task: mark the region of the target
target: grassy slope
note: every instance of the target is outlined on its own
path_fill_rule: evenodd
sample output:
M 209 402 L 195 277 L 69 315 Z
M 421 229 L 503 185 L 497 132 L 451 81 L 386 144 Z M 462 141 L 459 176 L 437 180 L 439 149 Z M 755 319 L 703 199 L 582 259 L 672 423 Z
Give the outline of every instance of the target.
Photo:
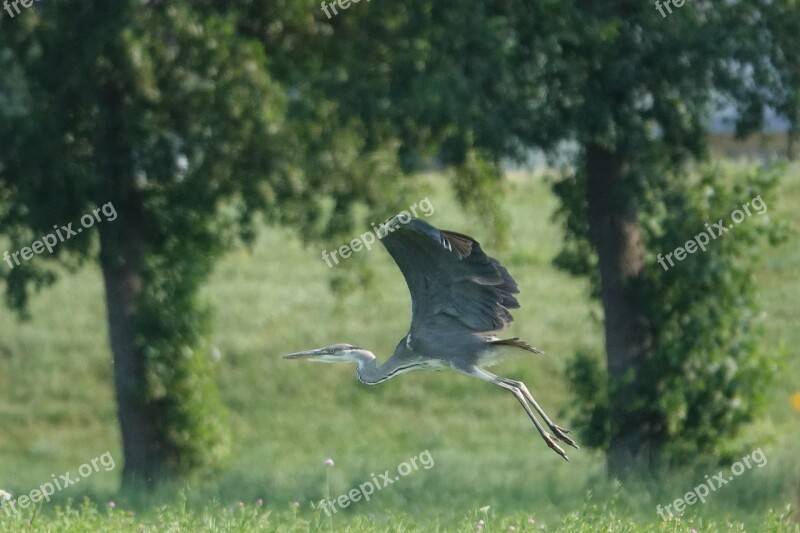
M 340 341 L 370 347 L 379 357 L 388 355 L 407 329 L 409 302 L 403 279 L 382 248 L 356 254 L 374 270 L 375 287 L 344 294 L 339 301 L 327 290 L 328 272 L 319 246 L 304 248 L 291 233 L 269 229 L 252 251 L 236 250 L 221 261 L 205 295 L 216 307 L 215 342 L 221 356 L 218 369 L 224 396 L 231 409 L 236 448 L 224 473 L 187 492 L 191 504 L 220 501 L 209 513 L 231 528 L 245 515 L 224 511 L 232 502 L 264 499 L 268 508 L 280 510 L 269 524 L 293 524 L 302 530 L 319 519 L 308 503 L 324 496 L 329 473 L 331 495 L 337 495 L 427 449 L 435 460 L 435 468 L 416 472 L 335 517 L 334 525 L 352 524 L 357 532 L 366 530 L 364 519 L 427 528 L 438 521 L 443 527 L 474 525 L 480 506 L 491 506 L 489 525 L 523 527 L 530 516 L 552 528 L 589 499 L 605 504 L 616 493 L 615 512 L 631 517 L 633 529 L 656 523 L 655 505 L 675 499 L 716 468 L 677 473 L 662 486 L 615 487 L 602 480 L 603 457 L 588 451 L 571 452 L 572 463 L 565 463 L 543 445 L 514 398 L 486 384 L 450 373 L 416 373 L 373 388 L 355 384 L 353 367 L 282 361 L 279 354 Z M 32 303 L 33 321 L 20 324 L 5 310 L 0 310 L 0 487 L 20 494 L 109 450 L 119 458 L 100 275 L 93 266 L 67 276 Z M 598 309 L 587 301 L 584 283 L 555 270 L 549 262 L 559 246 L 560 232 L 550 218 L 556 202 L 541 179 L 513 179 L 506 206 L 513 221 L 512 239 L 506 251 L 484 246 L 503 261 L 520 284 L 522 306 L 510 331 L 548 352 L 545 356 L 516 358 L 496 368 L 497 373 L 524 380 L 545 409 L 558 419 L 569 399 L 563 375 L 564 362 L 577 348 L 599 346 L 600 326 L 591 317 Z M 770 461 L 767 467 L 748 473 L 684 516 L 720 520 L 728 516 L 754 526 L 763 523 L 767 508 L 800 501 L 797 431 L 800 415 L 789 408 L 788 396 L 797 389 L 800 363 L 793 351 L 800 338 L 795 322 L 800 290 L 798 235 L 790 243 L 768 253 L 757 279 L 767 316 L 765 342 L 770 350 L 787 349 L 790 359 L 772 393 L 768 416 L 748 430 L 746 440 L 762 447 Z M 430 222 L 487 239 L 485 226 L 461 213 L 442 184 L 430 178 L 418 197 L 408 197 L 408 206 L 427 194 L 437 209 Z M 779 197 L 767 199 L 770 216 L 781 217 L 800 231 L 800 222 L 794 211 L 800 197 L 800 173 L 794 168 Z M 58 495 L 61 500 L 89 494 L 101 499 L 113 494 L 119 470 L 98 474 Z M 174 506 L 145 520 L 203 520 L 202 515 Z M 74 520 L 99 520 L 103 528 L 123 527 L 119 508 L 113 518 L 91 517 L 89 510 Z M 299 518 L 286 510 L 292 501 L 300 501 Z M 337 464 L 327 473 L 321 462 L 331 456 Z M 352 268 L 349 262 L 333 268 Z

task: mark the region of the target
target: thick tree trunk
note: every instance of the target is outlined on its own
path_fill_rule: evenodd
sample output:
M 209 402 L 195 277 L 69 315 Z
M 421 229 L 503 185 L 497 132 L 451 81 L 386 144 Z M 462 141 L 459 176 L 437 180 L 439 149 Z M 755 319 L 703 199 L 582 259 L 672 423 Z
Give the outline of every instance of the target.
M 101 264 L 105 284 L 107 313 L 111 347 L 113 355 L 116 396 L 124 459 L 122 478 L 124 486 L 155 483 L 160 470 L 158 430 L 155 426 L 156 419 L 150 411 L 152 407 L 146 396 L 147 381 L 145 356 L 135 343 L 136 330 L 134 315 L 142 288 L 142 281 L 140 273 L 142 242 L 135 226 L 130 225 L 130 221 L 121 220 L 120 225 L 108 224 L 100 226 L 101 242 Z
M 607 368 L 612 384 L 610 415 L 612 431 L 607 464 L 611 476 L 624 476 L 632 470 L 646 452 L 645 422 L 631 416 L 630 408 L 637 396 L 636 383 L 632 376 L 650 354 L 651 342 L 647 319 L 635 295 L 630 289 L 630 282 L 642 275 L 644 253 L 640 226 L 637 220 L 637 206 L 626 191 L 623 162 L 621 157 L 596 144 L 589 144 L 586 148 L 586 161 L 588 216 L 590 239 L 598 256 L 601 285 L 601 298 L 604 314 L 605 345 L 607 356 Z

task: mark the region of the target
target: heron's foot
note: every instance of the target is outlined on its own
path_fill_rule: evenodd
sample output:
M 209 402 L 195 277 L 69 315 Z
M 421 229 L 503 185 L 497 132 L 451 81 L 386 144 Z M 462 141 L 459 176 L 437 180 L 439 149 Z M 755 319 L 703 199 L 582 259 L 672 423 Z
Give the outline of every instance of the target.
M 568 445 L 573 447 L 576 449 L 581 449 L 574 440 L 566 434 L 572 433 L 568 430 L 564 429 L 557 425 L 553 424 L 550 428 L 558 439 L 562 441 Z
M 545 433 L 542 435 L 547 445 L 553 450 L 567 461 L 569 462 L 569 458 L 567 456 L 565 452 L 557 443 L 554 437 L 549 434 Z

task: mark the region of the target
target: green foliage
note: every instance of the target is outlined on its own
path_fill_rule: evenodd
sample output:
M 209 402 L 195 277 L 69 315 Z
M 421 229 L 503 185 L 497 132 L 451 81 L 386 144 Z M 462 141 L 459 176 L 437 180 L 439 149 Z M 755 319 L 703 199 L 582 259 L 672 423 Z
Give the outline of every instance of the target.
M 752 274 L 767 244 L 778 244 L 786 234 L 785 224 L 770 219 L 768 211 L 776 196 L 777 170 L 753 169 L 744 171 L 708 165 L 700 169 L 696 177 L 670 176 L 649 191 L 641 221 L 647 253 L 645 274 L 634 289 L 647 316 L 653 341 L 652 354 L 631 378 L 636 381 L 639 394 L 635 402 L 627 407 L 629 419 L 646 423 L 647 454 L 666 463 L 687 463 L 701 456 L 713 456 L 730 461 L 733 441 L 746 423 L 763 411 L 765 395 L 776 367 L 776 355 L 765 350 L 759 340 L 759 317 L 755 297 L 757 287 Z M 571 387 L 583 406 L 574 419 L 581 430 L 582 442 L 601 449 L 607 448 L 611 436 L 625 430 L 609 416 L 609 399 L 619 385 L 610 383 L 597 358 L 578 353 L 568 371 Z M 586 256 L 585 234 L 575 215 L 582 207 L 567 203 L 576 197 L 566 195 L 563 211 L 568 240 L 559 258 L 559 265 L 572 265 L 571 273 L 584 273 L 594 259 Z M 663 257 L 704 231 L 721 219 L 729 231 L 716 238 L 709 236 L 706 251 L 699 250 L 672 265 Z M 744 219 L 737 224 L 730 217 L 738 208 Z M 758 200 L 747 206 L 751 213 L 748 217 L 742 207 L 757 197 L 763 200 L 763 208 Z M 554 187 L 557 192 L 568 189 L 562 181 Z M 668 271 L 657 261 L 660 255 Z
M 163 440 L 153 444 L 162 459 L 165 477 L 174 478 L 193 473 L 208 473 L 211 469 L 219 468 L 230 452 L 230 437 L 227 412 L 218 391 L 212 365 L 211 324 L 212 311 L 209 305 L 201 301 L 198 292 L 210 273 L 213 252 L 221 246 L 208 246 L 215 236 L 209 234 L 205 244 L 177 239 L 166 250 L 148 257 L 145 261 L 143 292 L 135 316 L 138 348 L 146 359 L 147 375 L 146 385 L 141 395 L 142 403 L 151 407 L 157 429 Z
M 485 154 L 481 154 L 476 150 L 469 150 L 462 164 L 457 167 L 453 181 L 453 185 L 457 198 L 461 204 L 489 226 L 490 234 L 492 238 L 491 245 L 502 248 L 507 244 L 509 225 L 508 215 L 502 210 L 502 199 L 505 192 L 502 180 L 502 174 L 499 163 L 491 160 Z
M 586 187 L 585 173 L 579 170 L 568 169 L 561 176 L 552 180 L 552 191 L 561 201 L 553 215 L 553 219 L 560 224 L 565 237 L 563 244 L 557 255 L 553 259 L 553 264 L 573 276 L 583 276 L 589 279 L 591 296 L 599 299 L 600 281 L 596 255 L 593 251 L 589 239 L 589 225 L 587 216 Z
M 598 354 L 589 354 L 582 352 L 578 352 L 566 368 L 566 377 L 572 392 L 582 408 L 572 410 L 572 419 L 579 436 L 578 440 L 582 446 L 606 451 L 610 445 L 611 431 L 609 381 L 608 377 L 601 365 L 601 359 Z
M 699 454 L 716 454 L 721 458 L 730 457 L 728 446 L 744 425 L 763 411 L 764 399 L 776 367 L 776 354 L 766 352 L 760 343 L 759 311 L 755 301 L 756 285 L 754 271 L 766 244 L 778 244 L 785 235 L 785 223 L 768 219 L 769 204 L 775 202 L 779 171 L 758 169 L 738 173 L 712 167 L 700 169 L 698 179 L 663 192 L 663 214 L 643 223 L 649 251 L 668 251 L 683 245 L 695 233 L 712 231 L 703 225 L 721 219 L 729 231 L 712 240 L 705 252 L 698 251 L 665 272 L 649 254 L 641 295 L 653 332 L 655 357 L 645 366 L 646 379 L 654 395 L 652 404 L 665 420 L 660 439 L 669 440 L 668 457 L 684 463 Z M 742 213 L 748 203 L 752 213 L 738 223 L 732 220 L 733 213 Z M 756 198 L 763 201 L 762 214 L 754 207 Z

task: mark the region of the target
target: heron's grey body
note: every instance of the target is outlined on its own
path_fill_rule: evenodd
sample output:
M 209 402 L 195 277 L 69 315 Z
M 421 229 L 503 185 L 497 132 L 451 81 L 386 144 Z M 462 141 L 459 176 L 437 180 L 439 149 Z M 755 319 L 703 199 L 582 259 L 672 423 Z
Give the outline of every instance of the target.
M 558 439 L 577 448 L 567 432 L 552 422 L 538 405 L 523 383 L 496 376 L 484 369 L 499 360 L 502 350 L 515 349 L 536 353 L 542 353 L 518 338 L 500 339 L 490 333 L 507 328 L 513 320 L 509 310 L 520 307 L 515 295 L 519 292 L 516 282 L 499 262 L 485 254 L 477 241 L 466 235 L 438 229 L 419 219 L 394 217 L 384 225 L 386 233 L 381 240 L 401 270 L 411 293 L 412 315 L 410 331 L 398 344 L 392 356 L 379 366 L 374 355 L 367 350 L 343 344 L 287 355 L 286 358 L 308 357 L 321 362 L 351 361 L 358 364 L 357 377 L 363 383 L 374 385 L 413 370 L 448 368 L 495 384 L 511 392 L 521 404 L 548 445 L 567 460 L 566 455 L 554 440 Z M 530 407 L 536 411 L 554 435 L 548 434 Z

